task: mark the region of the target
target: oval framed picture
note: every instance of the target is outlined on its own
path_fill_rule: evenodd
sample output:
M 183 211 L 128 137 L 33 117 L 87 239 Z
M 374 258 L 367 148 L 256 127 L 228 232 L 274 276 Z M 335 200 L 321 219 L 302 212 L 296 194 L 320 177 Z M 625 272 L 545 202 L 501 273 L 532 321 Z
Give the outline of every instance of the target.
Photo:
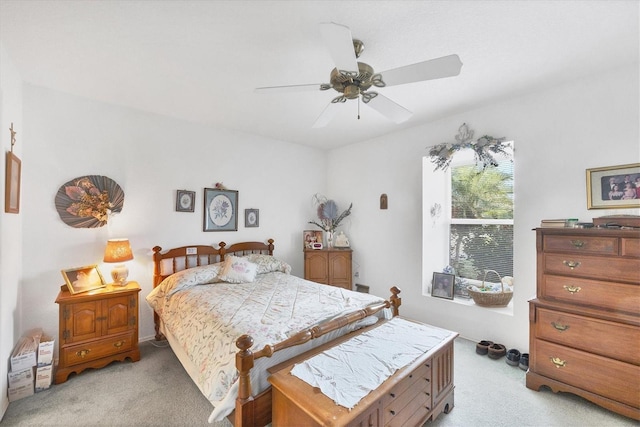
M 176 190 L 176 212 L 194 212 L 195 200 L 195 191 L 180 190 Z
M 245 209 L 245 227 L 249 228 L 250 227 L 259 227 L 259 209 Z
M 238 201 L 238 191 L 230 190 L 223 190 L 208 188 L 204 188 L 204 195 L 203 231 L 237 231 L 238 223 L 238 215 L 237 211 Z

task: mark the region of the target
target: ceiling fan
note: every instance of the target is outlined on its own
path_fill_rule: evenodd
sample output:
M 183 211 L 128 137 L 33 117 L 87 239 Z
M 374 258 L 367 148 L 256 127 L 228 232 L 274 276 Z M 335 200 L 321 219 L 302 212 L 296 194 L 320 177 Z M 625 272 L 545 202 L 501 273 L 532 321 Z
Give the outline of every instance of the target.
M 457 55 L 450 55 L 408 65 L 378 73 L 368 64 L 357 61 L 364 48 L 363 42 L 352 38 L 350 29 L 346 26 L 334 23 L 320 23 L 321 33 L 336 67 L 331 71 L 329 83 L 309 84 L 264 87 L 256 88 L 254 92 L 263 93 L 278 91 L 284 92 L 314 89 L 323 91 L 333 89 L 339 93 L 324 110 L 314 123 L 313 128 L 325 127 L 334 116 L 337 111 L 336 106 L 349 100 L 362 98 L 362 102 L 396 123 L 401 123 L 411 118 L 412 112 L 386 97 L 374 91 L 368 90 L 372 87 L 379 88 L 454 76 L 460 73 L 462 63 Z

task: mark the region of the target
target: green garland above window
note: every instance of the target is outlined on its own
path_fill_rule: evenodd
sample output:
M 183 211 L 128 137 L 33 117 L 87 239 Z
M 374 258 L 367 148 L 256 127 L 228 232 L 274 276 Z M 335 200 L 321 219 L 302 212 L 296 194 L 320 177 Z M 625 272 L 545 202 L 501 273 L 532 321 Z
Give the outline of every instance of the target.
M 497 166 L 499 162 L 495 159 L 495 155 L 509 155 L 507 150 L 509 145 L 504 143 L 506 137 L 496 138 L 491 136 L 485 135 L 474 141 L 473 138 L 474 131 L 469 129 L 465 122 L 459 128 L 458 135 L 455 136 L 456 143 L 444 143 L 433 146 L 429 148 L 429 154 L 432 163 L 436 165 L 434 171 L 439 169 L 446 170 L 449 166 L 455 153 L 461 150 L 471 148 L 474 152 L 475 160 L 477 165 L 482 165 L 483 168 L 490 166 Z

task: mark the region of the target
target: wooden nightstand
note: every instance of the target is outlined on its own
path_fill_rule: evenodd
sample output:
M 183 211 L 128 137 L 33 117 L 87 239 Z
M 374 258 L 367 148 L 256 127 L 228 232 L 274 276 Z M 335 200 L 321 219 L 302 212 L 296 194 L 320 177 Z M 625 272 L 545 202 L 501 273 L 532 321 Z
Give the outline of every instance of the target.
M 128 357 L 134 362 L 140 360 L 140 354 L 138 346 L 138 295 L 140 288 L 137 282 L 129 282 L 125 287 L 109 285 L 104 288 L 73 295 L 66 289 L 60 291 L 55 302 L 59 305 L 59 361 L 55 377 L 55 384 L 64 383 L 73 371 L 78 374 L 88 368 L 101 368 L 114 361 L 123 361 Z
M 305 267 L 304 279 L 312 281 L 352 290 L 352 249 L 343 249 L 333 248 L 320 250 L 304 249 L 304 269 Z

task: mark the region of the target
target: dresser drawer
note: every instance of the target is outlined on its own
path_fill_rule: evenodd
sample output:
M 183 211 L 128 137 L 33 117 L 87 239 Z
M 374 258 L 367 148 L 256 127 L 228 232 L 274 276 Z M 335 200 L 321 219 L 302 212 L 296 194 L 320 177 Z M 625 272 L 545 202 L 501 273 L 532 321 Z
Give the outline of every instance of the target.
M 531 367 L 536 373 L 556 380 L 574 386 L 637 408 L 640 404 L 640 382 L 636 379 L 640 378 L 640 367 L 635 365 L 611 359 L 558 345 L 537 339 L 535 343 L 535 352 L 531 360 Z
M 134 338 L 134 332 L 111 337 L 105 339 L 88 342 L 74 346 L 69 346 L 62 349 L 62 359 L 66 362 L 65 366 L 71 366 L 110 356 L 118 353 L 128 351 L 133 348 Z
M 618 238 L 614 237 L 600 237 L 578 236 L 565 235 L 563 236 L 544 236 L 543 250 L 546 252 L 565 252 L 604 255 L 618 255 Z
M 621 255 L 626 256 L 636 257 L 640 257 L 640 239 L 628 238 L 621 238 Z
M 635 283 L 640 283 L 640 259 L 634 258 L 604 257 L 591 256 L 578 254 L 545 254 L 543 256 L 543 272 L 549 274 L 558 274 L 567 276 L 611 280 Z
M 631 363 L 640 364 L 640 329 L 632 326 L 583 316 L 570 314 L 557 311 L 538 308 L 536 313 L 535 332 L 535 337 L 539 338 L 604 356 Z
M 406 425 L 407 420 L 417 411 L 424 409 L 424 416 L 431 410 L 431 368 L 429 363 L 425 363 L 410 374 L 394 387 L 390 391 L 383 402 L 384 408 L 384 414 L 383 421 L 385 426 L 401 426 Z
M 625 284 L 545 274 L 540 281 L 539 297 L 575 304 L 590 306 L 635 314 L 640 306 L 640 285 Z

